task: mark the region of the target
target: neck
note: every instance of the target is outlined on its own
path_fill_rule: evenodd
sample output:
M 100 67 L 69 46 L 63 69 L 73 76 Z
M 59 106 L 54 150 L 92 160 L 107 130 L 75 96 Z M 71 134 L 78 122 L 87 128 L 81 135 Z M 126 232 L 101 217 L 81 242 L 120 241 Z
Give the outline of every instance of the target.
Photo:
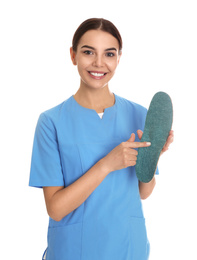
M 84 88 L 80 86 L 79 90 L 78 90 L 74 96 L 75 100 L 82 106 L 87 108 L 96 110 L 97 113 L 101 113 L 105 111 L 103 110 L 114 105 L 115 101 L 115 98 L 113 94 L 109 89 L 108 86 L 103 87 L 105 88 L 99 89 L 90 89 Z

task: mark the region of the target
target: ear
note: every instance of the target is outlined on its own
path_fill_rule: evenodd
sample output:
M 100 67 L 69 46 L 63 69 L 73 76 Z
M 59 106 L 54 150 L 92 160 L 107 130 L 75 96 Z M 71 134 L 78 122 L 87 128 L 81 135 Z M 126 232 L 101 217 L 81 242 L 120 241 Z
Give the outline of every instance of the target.
M 70 54 L 73 65 L 77 65 L 76 60 L 76 53 L 74 52 L 72 47 L 70 47 Z

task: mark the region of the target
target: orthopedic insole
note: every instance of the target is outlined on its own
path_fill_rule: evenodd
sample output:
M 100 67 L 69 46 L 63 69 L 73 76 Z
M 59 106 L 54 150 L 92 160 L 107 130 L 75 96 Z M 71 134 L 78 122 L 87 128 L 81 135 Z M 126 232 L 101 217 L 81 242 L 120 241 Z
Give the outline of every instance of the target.
M 151 181 L 154 175 L 157 165 L 161 151 L 165 144 L 172 126 L 173 111 L 171 99 L 167 93 L 161 92 L 157 92 L 154 96 L 151 102 L 147 113 L 144 130 L 141 140 L 141 142 L 151 142 L 151 146 L 147 147 L 139 148 L 138 151 L 137 162 L 135 167 L 136 171 L 137 178 L 142 182 L 147 183 Z

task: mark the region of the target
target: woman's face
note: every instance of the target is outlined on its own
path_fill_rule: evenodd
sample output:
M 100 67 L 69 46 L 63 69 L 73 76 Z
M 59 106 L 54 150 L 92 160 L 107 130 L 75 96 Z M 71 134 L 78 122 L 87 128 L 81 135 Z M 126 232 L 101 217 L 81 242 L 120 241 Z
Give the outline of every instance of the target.
M 120 59 L 119 50 L 119 44 L 117 39 L 110 34 L 106 32 L 99 30 L 89 30 L 82 36 L 80 40 L 77 49 L 76 54 L 71 47 L 70 51 L 71 53 L 71 58 L 74 65 L 77 65 L 78 71 L 80 75 L 81 79 L 81 86 L 97 89 L 105 87 L 113 76 L 114 74 Z

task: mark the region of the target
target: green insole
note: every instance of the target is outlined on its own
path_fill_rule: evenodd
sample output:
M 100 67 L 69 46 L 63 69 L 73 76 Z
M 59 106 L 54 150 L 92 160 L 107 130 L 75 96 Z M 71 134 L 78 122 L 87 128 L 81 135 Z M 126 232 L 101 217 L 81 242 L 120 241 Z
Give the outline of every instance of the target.
M 147 147 L 139 148 L 138 151 L 137 162 L 135 167 L 136 171 L 137 178 L 142 182 L 147 183 L 151 181 L 154 175 L 156 169 L 160 154 L 164 145 L 165 144 L 172 126 L 173 115 L 173 111 L 171 99 L 167 93 L 161 92 L 157 92 L 154 96 L 151 102 L 147 113 L 144 130 L 141 142 L 151 142 L 151 146 Z

